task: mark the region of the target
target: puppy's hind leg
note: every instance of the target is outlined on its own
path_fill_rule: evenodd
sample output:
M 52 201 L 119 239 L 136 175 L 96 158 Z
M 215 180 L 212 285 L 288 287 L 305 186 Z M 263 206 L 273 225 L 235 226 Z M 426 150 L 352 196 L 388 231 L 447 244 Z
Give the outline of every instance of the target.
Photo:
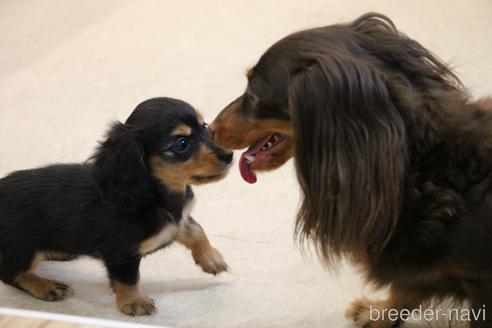
M 56 281 L 43 278 L 36 275 L 33 272 L 38 263 L 43 260 L 44 255 L 40 253 L 33 255 L 29 255 L 18 252 L 14 255 L 7 252 L 3 252 L 0 262 L 1 279 L 6 283 L 18 288 L 26 292 L 39 299 L 47 301 L 57 301 L 65 298 L 73 293 L 72 289 L 66 284 Z
M 228 270 L 228 267 L 219 251 L 212 247 L 203 229 L 194 219 L 190 217 L 180 225 L 177 241 L 187 248 L 191 250 L 193 258 L 196 264 L 200 266 L 204 272 L 215 275 Z

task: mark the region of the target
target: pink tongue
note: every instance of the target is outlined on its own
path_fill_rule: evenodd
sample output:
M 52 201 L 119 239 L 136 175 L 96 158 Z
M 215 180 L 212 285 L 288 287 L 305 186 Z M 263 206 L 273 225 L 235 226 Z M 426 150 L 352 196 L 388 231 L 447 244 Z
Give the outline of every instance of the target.
M 260 152 L 261 148 L 267 143 L 272 136 L 272 133 L 251 147 L 245 152 L 242 155 L 239 163 L 240 173 L 243 179 L 248 183 L 253 184 L 257 182 L 257 178 L 255 173 L 251 169 L 250 164 L 247 163 L 246 156 L 251 155 L 255 156 L 254 162 L 261 162 L 264 158 L 264 154 Z
M 239 165 L 240 173 L 243 179 L 247 182 L 251 184 L 253 184 L 257 182 L 257 178 L 255 174 L 251 169 L 245 158 L 241 156 Z

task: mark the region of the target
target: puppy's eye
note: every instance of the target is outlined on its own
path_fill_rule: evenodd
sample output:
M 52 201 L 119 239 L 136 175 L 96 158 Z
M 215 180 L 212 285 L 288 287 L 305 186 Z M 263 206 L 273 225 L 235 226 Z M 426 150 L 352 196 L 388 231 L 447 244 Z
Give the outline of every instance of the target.
M 208 127 L 208 123 L 204 122 L 202 125 L 203 128 L 207 128 Z
M 183 137 L 181 137 L 177 139 L 173 146 L 173 150 L 179 153 L 181 153 L 185 151 L 189 148 L 190 144 L 188 139 Z

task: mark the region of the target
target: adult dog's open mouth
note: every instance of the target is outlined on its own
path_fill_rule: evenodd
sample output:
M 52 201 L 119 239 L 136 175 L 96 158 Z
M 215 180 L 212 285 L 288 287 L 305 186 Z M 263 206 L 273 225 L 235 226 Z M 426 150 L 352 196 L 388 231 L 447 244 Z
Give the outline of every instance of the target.
M 284 150 L 289 146 L 290 138 L 278 133 L 272 133 L 261 139 L 248 148 L 248 150 L 241 155 L 239 166 L 242 178 L 247 182 L 253 184 L 258 180 L 254 171 L 268 169 L 269 163 L 274 155 Z

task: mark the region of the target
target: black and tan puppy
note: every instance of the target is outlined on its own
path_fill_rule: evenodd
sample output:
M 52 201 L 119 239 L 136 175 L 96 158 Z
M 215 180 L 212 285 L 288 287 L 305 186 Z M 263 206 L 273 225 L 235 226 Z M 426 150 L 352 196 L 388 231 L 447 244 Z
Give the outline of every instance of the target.
M 232 159 L 232 153 L 225 151 L 214 144 L 200 115 L 186 102 L 169 98 L 156 98 L 144 102 L 138 106 L 125 123 L 115 123 L 94 156 L 87 163 L 54 165 L 38 169 L 17 171 L 0 180 L 0 278 L 5 283 L 19 288 L 37 298 L 48 301 L 60 300 L 72 292 L 70 287 L 63 283 L 39 277 L 33 271 L 41 260 L 69 259 L 85 254 L 99 259 L 105 263 L 120 312 L 130 315 L 149 315 L 156 310 L 151 298 L 139 293 L 139 265 L 142 257 L 176 241 L 189 248 L 195 261 L 206 273 L 217 274 L 226 270 L 227 266 L 219 252 L 211 246 L 201 226 L 189 217 L 194 197 L 189 185 L 217 181 L 226 175 Z
M 351 22 L 306 30 L 287 36 L 270 47 L 247 74 L 248 84 L 245 92 L 222 111 L 210 127 L 219 145 L 233 149 L 248 148 L 240 159 L 241 174 L 248 183 L 256 182 L 256 172 L 277 169 L 293 156 L 302 193 L 302 204 L 297 219 L 298 236 L 312 240 L 325 263 L 332 265 L 342 256 L 347 257 L 363 269 L 368 281 L 379 287 L 390 287 L 390 297 L 384 301 L 356 300 L 348 311 L 349 317 L 362 327 L 387 328 L 398 324 L 398 320 L 368 320 L 370 306 L 379 310 L 412 310 L 433 298 L 451 297 L 469 301 L 477 313 L 483 308 L 492 309 L 492 99 L 472 100 L 459 80 L 447 65 L 418 43 L 397 30 L 390 19 L 380 14 L 370 13 Z M 492 327 L 492 318 L 472 321 L 472 327 Z

